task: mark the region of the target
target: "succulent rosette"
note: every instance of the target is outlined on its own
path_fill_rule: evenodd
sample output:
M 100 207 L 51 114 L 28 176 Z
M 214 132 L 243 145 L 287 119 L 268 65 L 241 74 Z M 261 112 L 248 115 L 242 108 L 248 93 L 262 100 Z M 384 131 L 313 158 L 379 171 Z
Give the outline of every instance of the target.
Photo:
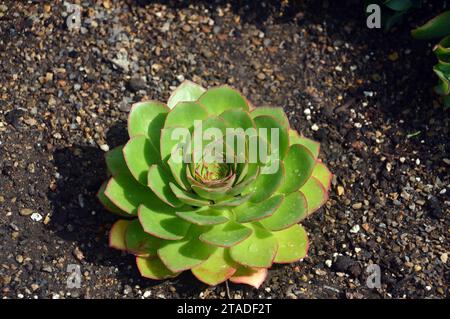
M 444 38 L 435 46 L 434 51 L 438 59 L 438 63 L 432 69 L 439 78 L 439 82 L 435 89 L 436 93 L 443 96 L 444 107 L 450 108 L 450 35 Z
M 318 157 L 320 144 L 300 135 L 292 129 L 282 107 L 254 107 L 237 91 L 227 86 L 215 87 L 207 90 L 187 80 L 173 92 L 166 104 L 154 101 L 141 102 L 134 105 L 130 112 L 128 122 L 129 141 L 124 145 L 110 150 L 105 156 L 110 178 L 100 188 L 98 196 L 103 205 L 110 211 L 124 217 L 114 224 L 110 232 L 110 246 L 134 254 L 138 268 L 142 276 L 153 279 L 172 278 L 189 269 L 201 281 L 212 286 L 227 280 L 259 287 L 267 275 L 267 270 L 274 263 L 291 263 L 306 257 L 309 242 L 306 231 L 299 223 L 323 205 L 327 201 L 332 174 Z M 208 161 L 194 144 L 197 131 L 201 137 L 208 136 L 207 142 L 200 140 L 200 150 L 213 149 L 208 147 L 217 142 L 221 146 Z M 229 128 L 241 133 L 243 147 L 239 148 L 237 143 L 229 143 Z M 189 138 L 179 132 L 194 134 L 194 140 Z M 206 134 L 211 129 L 224 134 Z M 181 151 L 182 160 L 176 157 L 177 151 Z M 259 156 L 251 156 L 256 152 Z

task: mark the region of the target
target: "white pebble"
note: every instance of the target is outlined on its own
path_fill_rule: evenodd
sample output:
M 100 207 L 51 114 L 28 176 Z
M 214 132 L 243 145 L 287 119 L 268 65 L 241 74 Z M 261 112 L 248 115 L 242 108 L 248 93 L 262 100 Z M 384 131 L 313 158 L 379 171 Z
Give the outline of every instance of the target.
M 350 233 L 354 233 L 355 234 L 359 232 L 360 228 L 361 227 L 357 224 L 355 225 L 350 229 Z
M 328 259 L 328 260 L 325 261 L 326 266 L 330 268 L 332 265 L 332 261 Z
M 34 221 L 38 222 L 42 220 L 42 215 L 41 215 L 38 213 L 34 213 L 31 215 L 31 219 Z
M 100 149 L 105 152 L 109 151 L 110 148 L 109 147 L 107 144 L 102 144 L 101 146 L 100 144 Z
M 151 296 L 151 291 L 145 291 L 143 295 L 144 298 L 147 298 Z
M 311 127 L 312 130 L 314 131 L 318 131 L 319 130 L 319 126 L 317 124 L 313 124 Z
M 305 116 L 306 115 L 310 115 L 311 114 L 311 110 L 308 108 L 307 107 L 304 111 Z

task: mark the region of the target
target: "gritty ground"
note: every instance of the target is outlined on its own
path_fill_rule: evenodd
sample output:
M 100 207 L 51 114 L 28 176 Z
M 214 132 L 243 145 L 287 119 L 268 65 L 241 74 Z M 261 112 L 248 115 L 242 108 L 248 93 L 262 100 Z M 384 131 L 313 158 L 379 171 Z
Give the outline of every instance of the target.
M 62 1 L 0 1 L 0 295 L 6 298 L 382 298 L 449 298 L 449 266 L 450 198 L 449 111 L 443 110 L 431 89 L 436 81 L 431 69 L 435 61 L 430 43 L 414 41 L 409 35 L 409 29 L 442 10 L 438 2 L 413 15 L 400 27 L 387 34 L 366 28 L 359 0 L 333 6 L 333 1 L 257 1 L 193 1 L 191 6 L 177 1 L 72 1 L 82 6 L 81 29 L 70 30 L 66 22 L 67 16 Z M 94 195 L 105 177 L 104 151 L 122 143 L 126 138 L 125 123 L 131 103 L 145 99 L 167 100 L 171 90 L 186 78 L 208 87 L 227 83 L 237 88 L 256 105 L 283 106 L 294 128 L 322 143 L 321 156 L 335 175 L 329 202 L 304 223 L 311 237 L 310 255 L 301 262 L 272 268 L 268 279 L 260 289 L 230 284 L 228 294 L 225 284 L 210 288 L 200 283 L 188 272 L 173 280 L 158 282 L 140 278 L 132 257 L 107 247 L 107 233 L 115 218 L 102 209 Z M 382 275 L 380 289 L 366 287 L 366 268 L 371 264 L 379 265 Z M 82 277 L 80 289 L 67 286 L 70 265 L 80 265 Z

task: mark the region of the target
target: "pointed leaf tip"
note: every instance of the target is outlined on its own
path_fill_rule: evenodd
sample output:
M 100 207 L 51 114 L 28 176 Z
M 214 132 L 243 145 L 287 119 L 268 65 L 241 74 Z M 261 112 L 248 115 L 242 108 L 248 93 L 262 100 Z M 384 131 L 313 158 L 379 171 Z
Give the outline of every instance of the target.
M 263 283 L 267 277 L 269 271 L 265 268 L 248 268 L 240 267 L 236 272 L 230 279 L 231 282 L 238 284 L 247 284 L 252 286 L 258 289 Z

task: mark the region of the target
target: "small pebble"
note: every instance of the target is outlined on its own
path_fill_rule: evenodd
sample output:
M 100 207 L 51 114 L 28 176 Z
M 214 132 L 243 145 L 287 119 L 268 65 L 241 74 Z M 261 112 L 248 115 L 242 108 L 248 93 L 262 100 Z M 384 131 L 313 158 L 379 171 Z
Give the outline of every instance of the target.
M 24 216 L 28 216 L 32 214 L 33 212 L 33 210 L 29 208 L 24 208 L 20 210 L 20 215 Z

